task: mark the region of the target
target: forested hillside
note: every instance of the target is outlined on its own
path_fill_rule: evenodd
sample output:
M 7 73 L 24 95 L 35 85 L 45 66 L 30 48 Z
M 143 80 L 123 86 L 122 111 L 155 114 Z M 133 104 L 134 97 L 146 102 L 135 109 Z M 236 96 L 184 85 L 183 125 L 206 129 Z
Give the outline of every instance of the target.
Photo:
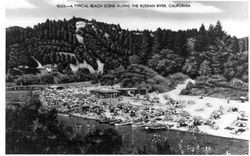
M 146 83 L 145 79 L 153 78 L 152 73 L 161 76 L 159 79 L 163 79 L 174 73 L 180 72 L 185 74 L 192 78 L 198 78 L 201 76 L 209 77 L 211 75 L 218 75 L 224 78 L 227 83 L 235 79 L 239 80 L 244 83 L 248 83 L 248 38 L 239 39 L 226 33 L 223 29 L 219 20 L 215 25 L 210 25 L 208 29 L 202 24 L 199 30 L 195 29 L 183 30 L 177 31 L 167 30 L 159 28 L 155 31 L 143 30 L 145 31 L 130 31 L 122 28 L 118 25 L 105 23 L 94 20 L 91 21 L 81 18 L 74 17 L 69 20 L 48 20 L 43 23 L 39 23 L 32 28 L 10 27 L 6 29 L 6 74 L 11 77 L 11 80 L 16 79 L 17 74 L 22 75 L 39 72 L 36 68 L 40 66 L 51 64 L 56 67 L 60 75 L 66 74 L 70 79 L 69 81 L 93 80 L 99 82 L 112 84 L 120 82 L 126 86 L 141 85 L 137 83 Z M 150 72 L 151 77 L 145 77 L 145 73 L 139 71 Z M 129 79 L 131 80 L 128 84 Z

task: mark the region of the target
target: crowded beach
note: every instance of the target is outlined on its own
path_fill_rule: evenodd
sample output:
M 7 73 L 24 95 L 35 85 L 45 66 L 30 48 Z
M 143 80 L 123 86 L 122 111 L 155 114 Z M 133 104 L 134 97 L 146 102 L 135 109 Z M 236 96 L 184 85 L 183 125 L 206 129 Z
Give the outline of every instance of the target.
M 183 84 L 178 85 L 175 90 L 165 93 L 159 93 L 155 92 L 149 93 L 145 90 L 140 90 L 136 88 L 124 88 L 107 86 L 85 87 L 70 86 L 66 88 L 54 86 L 52 86 L 40 92 L 40 100 L 42 103 L 43 108 L 48 110 L 55 109 L 62 115 L 73 115 L 97 120 L 101 122 L 112 124 L 115 126 L 130 124 L 135 128 L 138 127 L 143 127 L 147 130 L 166 130 L 170 129 L 193 132 L 208 135 L 212 135 L 231 138 L 248 139 L 248 117 L 249 113 L 247 107 L 248 101 L 237 101 L 226 99 L 222 99 L 199 96 L 183 96 L 179 95 L 180 92 L 190 80 L 188 80 Z

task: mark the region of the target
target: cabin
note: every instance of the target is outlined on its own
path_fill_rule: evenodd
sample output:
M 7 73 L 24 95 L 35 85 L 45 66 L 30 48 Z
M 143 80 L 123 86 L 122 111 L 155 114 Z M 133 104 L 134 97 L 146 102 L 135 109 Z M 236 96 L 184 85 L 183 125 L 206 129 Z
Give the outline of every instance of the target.
M 137 89 L 138 88 L 117 88 L 117 89 L 120 93 L 120 95 L 125 96 L 132 96 L 136 95 L 135 92 Z
M 51 85 L 53 86 L 49 86 L 48 89 L 55 90 L 61 90 L 65 88 L 61 86 Z
M 97 97 L 106 98 L 113 98 L 118 97 L 120 92 L 118 90 L 109 88 L 97 88 L 99 89 L 90 90 L 90 93 L 97 96 Z
M 141 95 L 146 95 L 146 90 L 145 89 L 131 88 L 116 88 L 120 93 L 120 95 L 125 96 L 134 96 L 138 94 Z
M 141 95 L 146 95 L 146 91 L 145 89 L 129 88 L 106 88 L 102 87 L 104 88 L 93 89 L 95 90 L 90 90 L 90 93 L 97 96 L 98 97 L 117 98 L 115 97 L 122 96 L 128 96 L 132 97 L 138 95 L 138 94 Z

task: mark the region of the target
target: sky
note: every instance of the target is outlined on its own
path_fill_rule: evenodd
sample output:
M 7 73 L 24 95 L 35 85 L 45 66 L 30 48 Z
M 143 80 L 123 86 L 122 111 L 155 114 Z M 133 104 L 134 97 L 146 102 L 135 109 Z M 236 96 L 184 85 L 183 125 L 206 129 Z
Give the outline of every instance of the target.
M 137 29 L 142 30 L 144 29 L 155 30 L 159 27 L 163 29 L 179 30 L 183 30 L 195 28 L 199 28 L 203 22 L 207 29 L 210 24 L 216 25 L 216 21 L 220 20 L 225 31 L 232 36 L 234 35 L 238 38 L 248 36 L 248 30 L 249 26 L 248 19 L 248 1 L 197 1 L 184 1 L 154 0 L 105 0 L 105 2 L 94 0 L 19 0 L 9 0 L 6 4 L 6 16 L 5 23 L 6 27 L 11 26 L 23 26 L 21 27 L 31 26 L 31 27 L 39 22 L 45 22 L 46 18 L 53 19 L 61 19 L 65 18 L 69 20 L 72 16 L 85 18 L 90 20 L 95 18 L 97 21 L 118 24 L 124 29 L 135 30 Z M 65 9 L 56 7 L 57 4 L 64 4 L 68 5 L 81 4 L 105 4 L 111 4 L 165 4 L 168 6 L 172 4 L 187 4 L 191 7 L 171 8 L 108 8 L 69 8 Z

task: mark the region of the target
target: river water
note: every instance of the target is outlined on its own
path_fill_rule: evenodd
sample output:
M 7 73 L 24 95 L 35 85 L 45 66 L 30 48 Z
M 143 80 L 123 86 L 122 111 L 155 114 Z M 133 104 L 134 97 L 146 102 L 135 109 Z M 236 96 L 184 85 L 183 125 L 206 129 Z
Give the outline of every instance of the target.
M 174 130 L 146 130 L 142 127 L 132 127 L 131 125 L 119 126 L 114 126 L 107 124 L 99 123 L 99 121 L 91 119 L 85 119 L 80 117 L 72 116 L 68 116 L 58 115 L 58 120 L 66 126 L 72 127 L 75 132 L 84 136 L 96 129 L 101 129 L 112 128 L 116 129 L 121 136 L 123 143 L 119 153 L 122 154 L 186 154 L 227 154 L 225 153 L 234 154 L 248 154 L 249 141 L 245 140 L 236 139 L 230 138 L 226 138 L 214 136 Z M 77 125 L 81 125 L 81 127 L 77 127 Z

